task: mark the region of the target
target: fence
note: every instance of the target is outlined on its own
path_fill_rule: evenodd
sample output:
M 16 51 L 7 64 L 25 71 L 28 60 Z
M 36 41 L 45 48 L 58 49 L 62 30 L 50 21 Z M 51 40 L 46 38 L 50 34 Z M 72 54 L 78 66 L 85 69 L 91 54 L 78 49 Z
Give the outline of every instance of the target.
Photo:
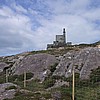
M 6 75 L 5 76 L 6 82 L 13 82 L 19 85 L 23 88 L 28 89 L 34 91 L 45 91 L 46 89 L 47 93 L 50 93 L 50 95 L 53 95 L 53 98 L 58 98 L 54 100 L 100 100 L 100 68 L 99 68 L 95 70 L 90 74 L 90 78 L 86 80 L 82 80 L 79 78 L 79 74 L 76 73 L 75 74 L 73 69 L 73 75 L 72 76 L 68 78 L 57 76 L 49 76 L 43 81 L 45 82 L 39 83 L 41 82 L 37 79 L 31 81 L 27 81 L 27 77 L 32 77 L 32 74 L 29 74 L 25 73 L 21 76 L 19 76 L 20 78 L 22 77 L 22 79 L 18 79 L 18 76 L 15 76 L 12 77 L 8 75 L 8 71 L 6 71 Z M 63 86 L 59 87 L 52 88 L 54 85 L 56 81 L 59 81 L 57 80 L 62 80 L 69 83 L 69 85 L 65 86 L 67 85 L 61 85 Z M 16 81 L 15 79 L 16 79 L 17 79 Z M 60 95 L 59 93 L 60 91 Z

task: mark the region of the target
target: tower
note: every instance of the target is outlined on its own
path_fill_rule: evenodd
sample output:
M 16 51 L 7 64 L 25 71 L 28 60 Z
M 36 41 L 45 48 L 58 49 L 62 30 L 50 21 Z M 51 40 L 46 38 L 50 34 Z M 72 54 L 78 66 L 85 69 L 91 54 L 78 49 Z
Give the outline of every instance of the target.
M 67 33 L 65 31 L 65 28 L 63 28 L 63 33 Z
M 63 32 L 64 40 L 64 44 L 66 44 L 66 33 L 65 28 L 63 28 Z

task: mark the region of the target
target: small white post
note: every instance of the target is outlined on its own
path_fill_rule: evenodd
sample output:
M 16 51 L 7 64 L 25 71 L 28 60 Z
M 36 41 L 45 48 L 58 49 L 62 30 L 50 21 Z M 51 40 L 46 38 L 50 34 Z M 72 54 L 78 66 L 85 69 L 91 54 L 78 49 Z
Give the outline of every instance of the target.
M 75 76 L 74 67 L 73 69 L 73 73 L 72 71 L 73 76 L 72 89 L 72 100 L 74 100 L 75 96 Z
M 24 72 L 24 88 L 26 88 L 26 72 Z
M 6 84 L 8 81 L 8 69 L 6 69 Z

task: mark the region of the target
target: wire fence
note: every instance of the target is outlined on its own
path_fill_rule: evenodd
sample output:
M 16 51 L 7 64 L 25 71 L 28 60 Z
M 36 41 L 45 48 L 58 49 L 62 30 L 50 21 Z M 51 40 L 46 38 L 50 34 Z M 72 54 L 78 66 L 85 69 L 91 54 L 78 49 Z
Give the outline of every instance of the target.
M 67 78 L 66 78 L 63 76 L 55 76 L 49 75 L 48 78 L 47 76 L 43 82 L 39 82 L 41 81 L 37 79 L 28 81 L 28 79 L 29 79 L 34 75 L 31 73 L 24 73 L 23 75 L 17 76 L 19 75 L 11 76 L 13 75 L 8 75 L 8 74 L 7 70 L 5 74 L 5 79 L 4 81 L 8 82 L 12 82 L 16 84 L 17 84 L 23 88 L 28 89 L 32 91 L 45 91 L 51 93 L 55 99 L 53 100 L 100 100 L 100 68 L 97 69 L 90 74 L 90 78 L 88 79 L 83 79 L 85 80 L 80 79 L 80 75 L 76 73 L 74 73 L 74 78 L 73 75 L 71 77 Z M 74 87 L 74 92 L 73 90 Z M 74 99 L 73 97 L 74 95 Z M 58 86 L 59 85 L 61 86 Z

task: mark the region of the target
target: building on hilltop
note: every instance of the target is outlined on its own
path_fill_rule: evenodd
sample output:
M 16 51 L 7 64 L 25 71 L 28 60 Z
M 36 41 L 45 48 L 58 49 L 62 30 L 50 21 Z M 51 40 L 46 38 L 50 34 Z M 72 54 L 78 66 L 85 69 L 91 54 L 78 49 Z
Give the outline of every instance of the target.
M 63 29 L 63 35 L 56 35 L 56 41 L 53 41 L 53 44 L 47 44 L 47 49 L 57 48 L 62 47 L 68 46 L 73 44 L 71 43 L 73 42 L 67 42 L 66 44 L 66 32 L 64 27 Z

